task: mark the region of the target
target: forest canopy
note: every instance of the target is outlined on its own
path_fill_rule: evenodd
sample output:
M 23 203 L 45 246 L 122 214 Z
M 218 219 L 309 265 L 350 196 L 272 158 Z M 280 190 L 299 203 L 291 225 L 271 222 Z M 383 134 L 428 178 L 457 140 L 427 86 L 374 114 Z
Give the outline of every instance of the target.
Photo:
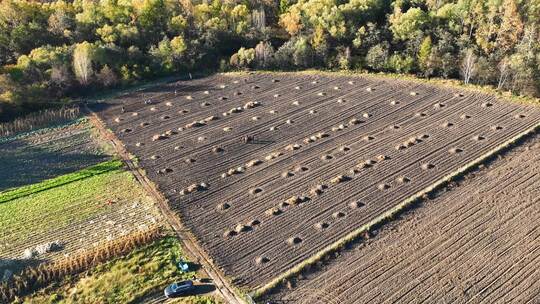
M 0 2 L 0 120 L 5 120 L 16 114 L 66 102 L 71 99 L 106 88 L 126 85 L 138 81 L 197 70 L 264 69 L 292 70 L 310 68 L 366 70 L 380 72 L 409 73 L 422 77 L 460 78 L 464 83 L 491 85 L 498 89 L 536 97 L 540 96 L 540 0 L 244 0 L 92 0 L 56 1 L 4 0 Z

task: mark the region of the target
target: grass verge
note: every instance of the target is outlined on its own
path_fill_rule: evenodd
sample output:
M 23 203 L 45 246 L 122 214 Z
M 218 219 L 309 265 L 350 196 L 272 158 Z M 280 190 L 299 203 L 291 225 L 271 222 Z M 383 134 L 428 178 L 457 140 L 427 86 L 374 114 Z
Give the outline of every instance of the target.
M 136 303 L 142 301 L 149 295 L 161 293 L 162 288 L 174 281 L 191 278 L 195 272 L 180 273 L 175 265 L 178 260 L 184 258 L 179 241 L 175 237 L 167 236 L 141 248 L 137 249 L 125 256 L 100 265 L 83 274 L 67 278 L 63 281 L 33 294 L 14 303 L 61 303 L 65 304 L 72 303 Z M 173 303 L 195 303 L 206 304 L 217 303 L 209 296 L 192 296 Z
M 524 138 L 537 132 L 540 128 L 540 122 L 536 125 L 522 132 L 468 163 L 460 167 L 414 195 L 401 202 L 392 208 L 378 216 L 366 224 L 354 230 L 348 234 L 292 268 L 257 289 L 250 294 L 254 299 L 258 299 L 262 296 L 276 287 L 286 280 L 302 272 L 305 268 L 318 262 L 328 255 L 344 247 L 348 244 L 358 239 L 375 227 L 379 227 L 383 224 L 393 219 L 398 215 L 406 211 L 424 196 L 436 191 L 450 182 L 462 176 L 474 168 L 488 160 L 499 153 L 507 149 Z

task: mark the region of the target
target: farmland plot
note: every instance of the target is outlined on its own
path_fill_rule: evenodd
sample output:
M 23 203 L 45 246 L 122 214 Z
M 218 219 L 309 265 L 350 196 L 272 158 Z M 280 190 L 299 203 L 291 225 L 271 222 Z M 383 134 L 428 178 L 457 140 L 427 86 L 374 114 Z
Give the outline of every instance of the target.
M 73 172 L 109 159 L 110 157 L 92 134 L 92 128 L 88 123 L 82 121 L 63 126 L 30 133 L 26 135 L 0 139 L 0 191 L 28 184 L 35 183 L 64 174 Z
M 90 248 L 103 242 L 109 241 L 155 224 L 160 221 L 160 217 L 153 205 L 153 201 L 139 186 L 130 172 L 123 171 L 121 161 L 108 161 L 77 172 L 40 183 L 8 191 L 0 192 L 0 275 L 4 274 L 5 270 L 14 271 L 26 266 L 56 260 L 78 251 Z
M 256 74 L 247 76 L 220 75 L 158 87 L 112 100 L 97 109 L 102 118 L 138 159 L 149 176 L 170 201 L 172 207 L 214 260 L 240 287 L 253 288 L 260 286 L 406 199 L 506 141 L 539 123 L 540 111 L 532 107 L 502 102 L 491 96 L 402 81 L 352 77 L 335 77 L 300 74 Z
M 376 238 L 347 250 L 318 271 L 303 276 L 292 290 L 284 288 L 266 299 L 280 303 L 396 303 L 535 303 L 540 293 L 540 180 L 539 176 L 540 152 L 540 135 L 534 140 L 517 149 L 504 158 L 496 161 L 490 169 L 483 170 L 473 178 L 466 179 L 461 185 L 442 194 L 384 229 Z

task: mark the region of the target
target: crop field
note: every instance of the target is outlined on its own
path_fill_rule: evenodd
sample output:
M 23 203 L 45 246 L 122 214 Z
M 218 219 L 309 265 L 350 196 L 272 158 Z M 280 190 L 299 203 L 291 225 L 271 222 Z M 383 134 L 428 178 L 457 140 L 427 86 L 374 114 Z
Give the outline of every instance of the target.
M 153 202 L 137 184 L 131 173 L 124 171 L 120 161 L 108 161 L 71 174 L 61 176 L 54 179 L 0 193 L 0 259 L 8 262 L 0 264 L 0 272 L 4 269 L 17 269 L 22 266 L 53 260 L 74 252 L 96 245 L 100 242 L 110 240 L 155 223 L 159 220 L 159 216 L 154 209 Z
M 0 139 L 0 191 L 29 184 L 35 183 L 64 174 L 70 173 L 106 160 L 111 159 L 93 133 L 90 125 L 83 121 L 77 121 L 61 127 L 42 130 L 14 137 Z
M 369 303 L 381 298 L 390 303 L 536 303 L 540 292 L 540 177 L 540 135 L 535 140 L 513 151 L 503 159 L 496 161 L 490 169 L 481 171 L 476 177 L 464 180 L 460 186 L 445 192 L 386 228 L 374 239 L 351 248 L 322 268 L 296 281 L 292 289 L 283 288 L 267 299 L 279 303 Z
M 416 83 L 379 78 L 345 77 L 287 73 L 275 74 L 263 73 L 246 75 L 220 75 L 189 81 L 182 81 L 126 95 L 97 106 L 96 110 L 105 123 L 125 144 L 127 149 L 136 156 L 149 177 L 170 201 L 171 206 L 216 263 L 240 288 L 253 289 L 262 286 L 398 204 L 518 135 L 536 126 L 540 120 L 540 110 L 534 107 L 503 102 L 489 95 Z

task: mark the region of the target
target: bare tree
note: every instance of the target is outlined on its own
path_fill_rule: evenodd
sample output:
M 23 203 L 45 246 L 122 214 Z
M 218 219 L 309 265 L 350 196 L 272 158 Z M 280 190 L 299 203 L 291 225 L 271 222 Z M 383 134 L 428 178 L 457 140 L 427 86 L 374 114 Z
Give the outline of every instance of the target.
M 474 75 L 476 71 L 476 68 L 477 58 L 472 49 L 468 49 L 465 53 L 465 55 L 462 61 L 461 68 L 461 75 L 462 73 L 464 83 L 467 84 L 469 83 L 471 79 Z
M 89 43 L 85 41 L 85 42 L 77 44 L 73 52 L 73 66 L 75 74 L 77 78 L 82 85 L 88 85 L 92 76 L 94 73 L 92 66 L 93 46 Z
M 510 76 L 510 65 L 507 59 L 508 58 L 503 58 L 498 65 L 499 76 L 498 80 L 497 89 L 502 89 L 505 85 L 507 81 Z
M 265 42 L 261 41 L 255 48 L 255 58 L 256 62 L 259 67 L 267 68 L 273 64 L 274 54 L 274 50 L 272 46 L 269 42 Z

